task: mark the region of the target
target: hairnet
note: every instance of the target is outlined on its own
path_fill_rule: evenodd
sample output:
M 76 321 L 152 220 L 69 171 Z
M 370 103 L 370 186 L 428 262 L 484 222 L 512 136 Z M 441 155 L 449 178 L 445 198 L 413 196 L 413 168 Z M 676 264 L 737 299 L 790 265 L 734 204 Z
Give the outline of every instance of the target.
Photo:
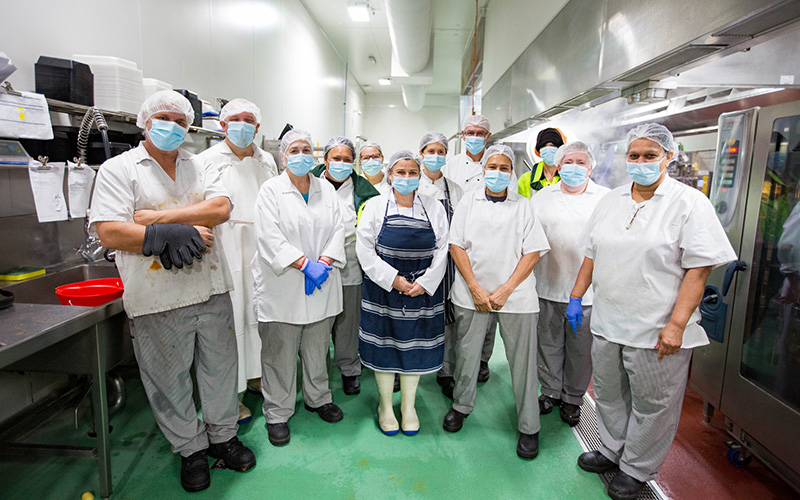
M 160 112 L 164 112 L 183 113 L 186 117 L 188 123 L 191 124 L 194 120 L 195 113 L 190 101 L 182 95 L 172 90 L 162 90 L 153 94 L 144 101 L 138 114 L 136 124 L 138 128 L 145 129 L 146 124 L 153 114 Z
M 537 156 L 540 155 L 539 150 L 549 142 L 553 143 L 554 147 L 560 147 L 566 143 L 566 136 L 557 128 L 548 127 L 542 130 L 537 135 L 536 145 L 534 151 Z
M 510 159 L 513 167 L 513 165 L 515 158 L 513 151 L 509 146 L 502 144 L 495 144 L 486 149 L 486 156 L 487 162 L 491 156 L 500 154 L 504 155 Z
M 381 155 L 383 157 L 383 153 L 381 147 L 377 143 L 373 142 L 366 142 L 360 147 L 359 152 L 359 157 L 360 159 L 361 152 L 365 149 L 371 147 L 373 147 L 377 149 Z
M 303 130 L 294 129 L 289 131 L 282 137 L 280 147 L 280 153 L 282 158 L 285 155 L 287 150 L 292 143 L 299 141 L 304 141 L 311 145 L 312 145 L 312 141 L 310 133 Z
M 387 169 L 391 170 L 395 164 L 399 161 L 406 160 L 412 160 L 416 162 L 419 167 L 420 165 L 420 159 L 415 154 L 408 150 L 402 150 L 393 154 L 390 159 Z
M 482 115 L 468 115 L 464 120 L 462 124 L 462 131 L 466 129 L 469 126 L 475 126 L 483 128 L 488 132 L 490 132 L 490 125 L 488 119 Z
M 356 154 L 355 147 L 352 141 L 346 137 L 340 136 L 335 136 L 330 139 L 326 145 L 324 149 L 324 159 L 328 160 L 327 159 L 329 151 L 333 148 L 337 146 L 345 146 L 350 149 L 352 155 L 355 160 Z
M 254 103 L 242 98 L 237 98 L 230 101 L 220 110 L 219 121 L 227 121 L 228 117 L 237 115 L 244 112 L 252 113 L 255 117 L 256 123 L 261 124 L 261 113 L 259 108 Z
M 447 139 L 445 135 L 438 132 L 432 131 L 425 134 L 420 141 L 419 150 L 422 151 L 427 145 L 438 142 L 438 143 L 442 144 L 446 152 L 448 151 L 448 143 Z
M 589 163 L 593 169 L 596 165 L 596 160 L 588 145 L 586 143 L 579 141 L 573 141 L 559 147 L 555 155 L 554 162 L 555 165 L 559 165 L 566 155 L 577 153 L 585 154 L 589 159 Z
M 667 152 L 673 152 L 673 160 L 677 159 L 678 147 L 671 132 L 665 126 L 655 123 L 647 123 L 634 128 L 629 131 L 626 138 L 626 149 L 630 148 L 631 143 L 635 140 L 644 138 L 657 143 Z

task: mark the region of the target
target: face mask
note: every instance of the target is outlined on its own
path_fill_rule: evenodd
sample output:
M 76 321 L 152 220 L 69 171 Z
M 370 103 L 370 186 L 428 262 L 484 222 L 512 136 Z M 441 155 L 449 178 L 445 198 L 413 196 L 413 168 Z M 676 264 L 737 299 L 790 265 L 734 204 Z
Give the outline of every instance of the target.
M 148 136 L 153 144 L 159 149 L 163 151 L 172 151 L 179 147 L 183 142 L 188 130 L 182 127 L 175 122 L 155 119 L 151 120 L 151 127 L 148 132 Z
M 382 167 L 382 162 L 378 159 L 370 159 L 361 163 L 361 168 L 364 173 L 371 176 L 377 175 L 381 171 Z
M 662 173 L 660 169 L 661 161 L 655 161 L 653 162 L 640 163 L 634 162 L 627 162 L 626 170 L 631 179 L 637 184 L 644 186 L 650 186 L 658 180 Z
M 484 172 L 484 183 L 489 190 L 494 193 L 500 193 L 510 185 L 511 177 L 511 172 L 503 172 L 499 170 L 489 170 Z
M 420 181 L 419 177 L 393 177 L 392 182 L 392 186 L 398 192 L 403 195 L 407 195 L 411 193 L 419 187 Z
M 467 149 L 471 154 L 476 155 L 480 153 L 484 149 L 485 139 L 481 137 L 476 137 L 468 136 L 465 140 L 465 145 Z
M 569 186 L 574 187 L 580 186 L 586 182 L 588 170 L 587 168 L 577 164 L 567 164 L 562 166 L 559 174 L 561 181 Z
M 248 146 L 254 141 L 256 129 L 256 126 L 246 122 L 238 121 L 234 122 L 229 122 L 227 128 L 227 136 L 237 147 L 244 148 Z
M 558 149 L 558 147 L 548 146 L 540 149 L 540 153 L 539 155 L 545 163 L 549 165 L 554 165 L 555 155 Z
M 348 176 L 352 174 L 353 168 L 353 164 L 344 162 L 331 161 L 329 164 L 328 173 L 337 181 L 341 182 L 347 179 Z
M 423 157 L 423 164 L 431 171 L 435 172 L 440 170 L 446 163 L 446 157 L 435 154 L 428 154 Z
M 287 157 L 287 167 L 295 176 L 305 176 L 313 168 L 314 164 L 313 156 L 309 154 L 296 154 Z

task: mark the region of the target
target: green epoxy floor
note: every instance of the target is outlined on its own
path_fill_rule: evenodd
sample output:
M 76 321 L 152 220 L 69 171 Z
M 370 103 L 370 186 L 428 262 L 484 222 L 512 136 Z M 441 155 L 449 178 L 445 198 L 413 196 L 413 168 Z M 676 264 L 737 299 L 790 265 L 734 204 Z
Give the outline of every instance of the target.
M 443 397 L 433 375 L 423 377 L 419 387 L 417 408 L 422 427 L 418 436 L 383 436 L 376 425 L 377 389 L 371 372 L 364 371 L 360 396 L 344 396 L 338 370 L 331 368 L 334 401 L 344 410 L 345 419 L 333 425 L 304 410 L 300 394 L 296 414 L 289 422 L 293 438 L 288 446 L 276 448 L 268 443 L 260 396 L 246 394 L 244 400 L 254 413 L 253 421 L 240 427 L 239 437 L 256 452 L 258 466 L 249 472 L 211 471 L 212 487 L 194 495 L 184 492 L 179 483 L 180 461 L 157 428 L 140 382 L 137 377 L 126 377 L 128 399 L 122 411 L 112 418 L 112 462 L 114 499 L 296 499 L 313 498 L 336 499 L 391 499 L 420 498 L 497 499 L 608 498 L 599 476 L 580 471 L 575 460 L 582 451 L 571 429 L 554 413 L 542 417 L 540 456 L 529 462 L 516 457 L 516 419 L 509 372 L 499 337 L 491 363 L 491 380 L 479 387 L 477 407 L 458 434 L 445 433 L 440 425 L 451 401 Z M 0 496 L 4 499 L 79 499 L 84 491 L 98 492 L 97 467 L 92 459 L 62 458 L 8 459 L 0 459 Z M 73 429 L 71 411 L 61 411 L 24 441 L 87 445 L 93 441 L 86 437 L 90 418 L 88 410 L 82 415 L 80 432 Z M 399 394 L 395 394 L 396 411 L 399 419 Z

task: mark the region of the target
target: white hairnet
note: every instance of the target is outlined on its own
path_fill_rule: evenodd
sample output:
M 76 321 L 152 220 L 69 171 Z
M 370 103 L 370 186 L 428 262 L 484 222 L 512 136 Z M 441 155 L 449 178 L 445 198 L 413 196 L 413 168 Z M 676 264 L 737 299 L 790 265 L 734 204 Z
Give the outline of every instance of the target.
M 486 158 L 487 160 L 493 156 L 499 154 L 504 155 L 511 160 L 512 168 L 515 160 L 515 156 L 512 149 L 508 146 L 503 144 L 495 144 L 486 149 Z
M 677 160 L 678 147 L 671 132 L 665 126 L 655 123 L 647 123 L 634 128 L 628 132 L 626 139 L 626 149 L 630 148 L 631 143 L 635 140 L 644 138 L 657 143 L 667 152 L 673 151 L 673 160 Z
M 195 113 L 190 101 L 182 95 L 172 90 L 162 90 L 153 94 L 144 101 L 138 114 L 136 124 L 138 128 L 145 129 L 146 124 L 153 114 L 160 112 L 164 112 L 183 113 L 186 117 L 188 123 L 191 124 L 194 120 Z
M 573 141 L 559 147 L 555 155 L 554 164 L 559 165 L 566 155 L 577 153 L 581 153 L 586 155 L 592 168 L 596 167 L 596 160 L 588 145 L 586 143 L 579 141 Z
M 355 147 L 352 141 L 346 137 L 340 136 L 335 136 L 330 139 L 326 145 L 324 149 L 324 157 L 327 161 L 328 154 L 331 149 L 337 146 L 345 146 L 350 149 L 352 155 L 355 160 L 356 155 Z
M 259 108 L 254 103 L 242 98 L 237 98 L 230 101 L 220 110 L 219 121 L 227 121 L 228 117 L 237 115 L 244 112 L 252 113 L 255 117 L 256 123 L 261 124 L 261 113 Z
M 483 128 L 488 132 L 490 132 L 490 125 L 488 119 L 482 115 L 468 115 L 464 120 L 462 124 L 462 131 L 466 129 L 469 126 L 475 126 Z
M 284 134 L 281 140 L 280 149 L 281 158 L 283 157 L 291 144 L 298 141 L 304 141 L 311 145 L 312 145 L 312 141 L 310 133 L 303 130 L 293 129 Z
M 425 134 L 422 138 L 420 142 L 419 150 L 422 151 L 427 145 L 438 142 L 443 145 L 446 152 L 448 151 L 448 143 L 447 139 L 445 135 L 438 132 L 432 131 Z
M 359 152 L 359 157 L 360 159 L 361 152 L 365 149 L 371 147 L 376 148 L 383 157 L 383 153 L 381 148 L 380 145 L 374 142 L 366 142 L 360 147 Z
M 390 159 L 387 169 L 391 170 L 395 164 L 399 161 L 406 160 L 412 160 L 416 162 L 419 167 L 420 165 L 420 158 L 410 151 L 408 150 L 402 150 L 393 154 Z

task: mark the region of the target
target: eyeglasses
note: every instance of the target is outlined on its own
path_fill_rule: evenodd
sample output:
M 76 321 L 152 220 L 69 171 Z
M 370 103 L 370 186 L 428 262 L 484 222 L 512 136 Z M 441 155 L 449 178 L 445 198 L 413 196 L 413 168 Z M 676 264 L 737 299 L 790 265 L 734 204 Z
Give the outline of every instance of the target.
M 381 159 L 381 155 L 379 154 L 376 154 L 372 155 L 361 156 L 361 161 L 371 160 L 376 159 Z
M 480 137 L 485 138 L 488 134 L 487 132 L 479 131 L 481 132 L 469 131 L 468 132 L 464 132 L 465 137 Z
M 625 228 L 627 230 L 629 230 L 632 226 L 634 222 L 636 217 L 640 211 L 640 210 L 644 208 L 646 204 L 643 204 L 638 207 L 637 208 Z

